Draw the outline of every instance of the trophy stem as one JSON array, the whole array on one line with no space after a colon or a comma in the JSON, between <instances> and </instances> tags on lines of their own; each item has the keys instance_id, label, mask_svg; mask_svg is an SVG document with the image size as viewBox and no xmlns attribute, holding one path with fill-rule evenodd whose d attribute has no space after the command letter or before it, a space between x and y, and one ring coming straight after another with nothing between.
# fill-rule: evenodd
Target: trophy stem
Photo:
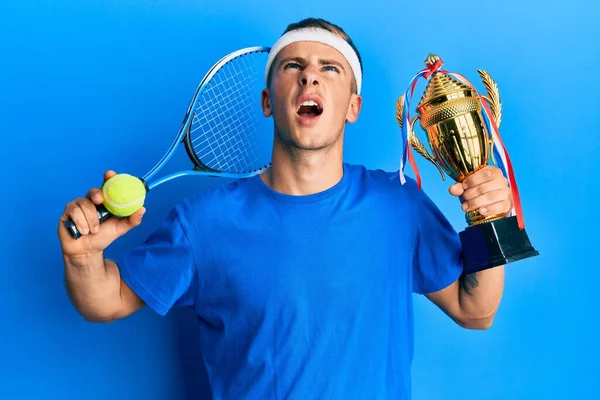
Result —
<instances>
[{"instance_id":1,"label":"trophy stem","mask_svg":"<svg viewBox=\"0 0 600 400\"><path fill-rule=\"evenodd\" d=\"M465 213L465 219L468 225L468 226L472 226L480 224L486 223L503 218L505 217L502 215L483 216L477 211L473 211Z\"/></svg>"}]
</instances>

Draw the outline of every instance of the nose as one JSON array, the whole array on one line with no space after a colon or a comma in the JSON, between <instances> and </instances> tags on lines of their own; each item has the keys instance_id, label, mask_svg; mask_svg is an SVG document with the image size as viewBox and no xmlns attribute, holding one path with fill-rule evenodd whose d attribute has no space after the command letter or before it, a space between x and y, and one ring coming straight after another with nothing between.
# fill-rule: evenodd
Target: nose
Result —
<instances>
[{"instance_id":1,"label":"nose","mask_svg":"<svg viewBox=\"0 0 600 400\"><path fill-rule=\"evenodd\" d=\"M319 84L319 83L316 71L312 68L308 66L304 68L304 69L300 75L299 80L300 85L303 86L315 86Z\"/></svg>"}]
</instances>

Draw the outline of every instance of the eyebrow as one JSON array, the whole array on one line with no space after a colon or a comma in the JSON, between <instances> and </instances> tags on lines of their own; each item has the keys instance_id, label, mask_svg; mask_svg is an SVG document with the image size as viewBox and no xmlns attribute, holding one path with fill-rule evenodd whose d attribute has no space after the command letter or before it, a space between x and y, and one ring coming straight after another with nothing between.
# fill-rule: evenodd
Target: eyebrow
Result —
<instances>
[{"instance_id":1,"label":"eyebrow","mask_svg":"<svg viewBox=\"0 0 600 400\"><path fill-rule=\"evenodd\" d=\"M319 65L334 65L338 67L344 72L345 72L345 70L343 66L340 62L330 59L319 59ZM283 59L279 62L279 67L284 64L288 62L293 61L297 62L301 64L306 64L306 59L305 59L301 57L287 57Z\"/></svg>"}]
</instances>

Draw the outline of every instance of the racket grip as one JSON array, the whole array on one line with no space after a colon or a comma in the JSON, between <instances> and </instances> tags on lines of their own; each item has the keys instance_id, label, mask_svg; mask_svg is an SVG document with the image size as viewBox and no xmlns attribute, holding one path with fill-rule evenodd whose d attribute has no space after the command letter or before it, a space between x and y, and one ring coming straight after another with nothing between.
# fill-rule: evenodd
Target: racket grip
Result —
<instances>
[{"instance_id":1,"label":"racket grip","mask_svg":"<svg viewBox=\"0 0 600 400\"><path fill-rule=\"evenodd\" d=\"M72 220L68 220L63 223L68 232L74 239L79 239L82 235L78 230L75 224ZM100 223L113 216L107 211L103 204L99 204L101 205L96 205L97 212Z\"/></svg>"}]
</instances>

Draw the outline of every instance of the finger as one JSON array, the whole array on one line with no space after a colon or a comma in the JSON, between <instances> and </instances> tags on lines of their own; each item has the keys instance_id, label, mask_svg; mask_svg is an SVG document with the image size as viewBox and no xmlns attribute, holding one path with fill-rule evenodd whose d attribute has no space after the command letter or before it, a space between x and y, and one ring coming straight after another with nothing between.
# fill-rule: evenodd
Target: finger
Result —
<instances>
[{"instance_id":1,"label":"finger","mask_svg":"<svg viewBox=\"0 0 600 400\"><path fill-rule=\"evenodd\" d=\"M76 202L82 211L86 220L89 231L94 234L99 232L99 219L96 207L88 198L84 198Z\"/></svg>"},{"instance_id":2,"label":"finger","mask_svg":"<svg viewBox=\"0 0 600 400\"><path fill-rule=\"evenodd\" d=\"M111 170L107 170L104 174L104 181L105 181L118 174L115 171Z\"/></svg>"},{"instance_id":3,"label":"finger","mask_svg":"<svg viewBox=\"0 0 600 400\"><path fill-rule=\"evenodd\" d=\"M487 166L483 168L468 176L463 182L463 187L466 191L470 188L475 187L483 183L491 181L501 176L502 174L499 168Z\"/></svg>"},{"instance_id":4,"label":"finger","mask_svg":"<svg viewBox=\"0 0 600 400\"><path fill-rule=\"evenodd\" d=\"M461 207L466 212L472 211L487 207L494 203L502 201L509 201L509 192L505 189L497 190L491 191L464 202Z\"/></svg>"},{"instance_id":5,"label":"finger","mask_svg":"<svg viewBox=\"0 0 600 400\"><path fill-rule=\"evenodd\" d=\"M79 205L77 200L69 203L65 208L62 220L66 221L70 219L75 225L78 231L83 235L87 235L89 232L89 226L87 220L83 211Z\"/></svg>"},{"instance_id":6,"label":"finger","mask_svg":"<svg viewBox=\"0 0 600 400\"><path fill-rule=\"evenodd\" d=\"M458 182L450 186L448 190L450 194L457 197L463 195L464 191L462 184Z\"/></svg>"},{"instance_id":7,"label":"finger","mask_svg":"<svg viewBox=\"0 0 600 400\"><path fill-rule=\"evenodd\" d=\"M480 214L485 216L498 215L508 215L512 209L512 203L508 200L503 200L483 207L478 210Z\"/></svg>"},{"instance_id":8,"label":"finger","mask_svg":"<svg viewBox=\"0 0 600 400\"><path fill-rule=\"evenodd\" d=\"M468 201L484 194L492 191L504 189L508 187L508 182L504 175L493 180L479 184L464 191L462 195L462 201Z\"/></svg>"},{"instance_id":9,"label":"finger","mask_svg":"<svg viewBox=\"0 0 600 400\"><path fill-rule=\"evenodd\" d=\"M86 197L90 199L93 203L97 205L103 203L104 199L101 189L97 188L91 188L86 195Z\"/></svg>"}]
</instances>

